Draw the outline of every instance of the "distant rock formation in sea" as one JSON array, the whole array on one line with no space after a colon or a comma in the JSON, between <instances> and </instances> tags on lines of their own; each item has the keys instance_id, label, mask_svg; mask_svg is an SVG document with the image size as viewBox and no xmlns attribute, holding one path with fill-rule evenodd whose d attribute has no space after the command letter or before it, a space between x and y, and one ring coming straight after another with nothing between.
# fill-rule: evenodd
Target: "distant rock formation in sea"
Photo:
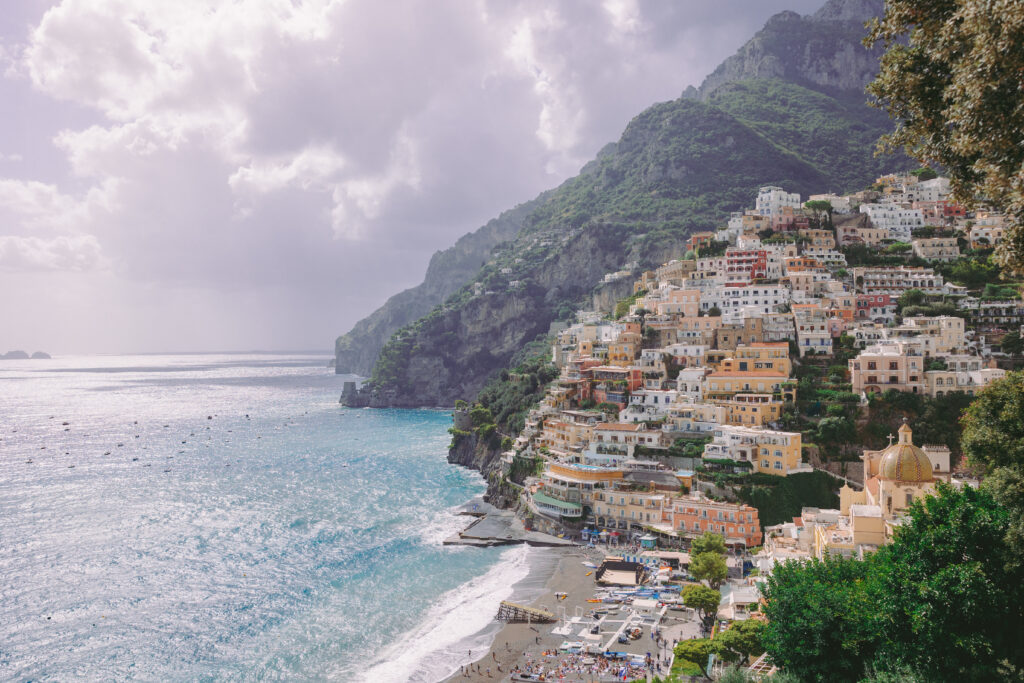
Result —
<instances>
[{"instance_id":1,"label":"distant rock formation in sea","mask_svg":"<svg viewBox=\"0 0 1024 683\"><path fill-rule=\"evenodd\" d=\"M22 350L13 350L4 354L0 354L0 359L5 360L15 360L38 359L51 359L51 356L47 352L37 351L30 355L26 352Z\"/></svg>"}]
</instances>

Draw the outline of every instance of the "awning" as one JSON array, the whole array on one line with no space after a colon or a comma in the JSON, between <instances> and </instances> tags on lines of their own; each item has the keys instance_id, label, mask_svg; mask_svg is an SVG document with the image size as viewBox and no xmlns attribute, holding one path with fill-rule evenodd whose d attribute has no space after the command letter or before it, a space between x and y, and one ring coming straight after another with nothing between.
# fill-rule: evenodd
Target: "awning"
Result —
<instances>
[{"instance_id":1,"label":"awning","mask_svg":"<svg viewBox=\"0 0 1024 683\"><path fill-rule=\"evenodd\" d=\"M557 510L561 515L571 517L578 517L582 515L582 505L575 503L563 501L551 497L537 491L533 496L534 503L539 506Z\"/></svg>"}]
</instances>

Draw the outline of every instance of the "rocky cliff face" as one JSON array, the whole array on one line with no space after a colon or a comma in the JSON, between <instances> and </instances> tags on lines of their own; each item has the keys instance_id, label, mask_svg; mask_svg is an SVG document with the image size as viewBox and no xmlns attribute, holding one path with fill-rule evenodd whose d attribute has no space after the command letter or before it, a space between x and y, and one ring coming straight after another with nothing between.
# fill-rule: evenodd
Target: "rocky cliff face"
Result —
<instances>
[{"instance_id":1,"label":"rocky cliff face","mask_svg":"<svg viewBox=\"0 0 1024 683\"><path fill-rule=\"evenodd\" d=\"M523 204L503 213L474 232L463 236L451 248L435 253L430 262L423 283L392 296L384 305L369 316L355 324L349 332L337 338L335 343L336 373L369 376L382 347L395 331L429 313L431 309L462 287L476 274L495 246L514 238L522 227L525 218L540 198Z\"/></svg>"},{"instance_id":2,"label":"rocky cliff face","mask_svg":"<svg viewBox=\"0 0 1024 683\"><path fill-rule=\"evenodd\" d=\"M877 73L882 46L869 50L859 43L865 32L864 23L884 11L884 0L832 0L814 14L804 17L794 12L786 11L772 17L758 34L708 76L698 89L689 88L684 96L705 99L724 84L753 79L773 78L820 88L861 92Z\"/></svg>"}]
</instances>

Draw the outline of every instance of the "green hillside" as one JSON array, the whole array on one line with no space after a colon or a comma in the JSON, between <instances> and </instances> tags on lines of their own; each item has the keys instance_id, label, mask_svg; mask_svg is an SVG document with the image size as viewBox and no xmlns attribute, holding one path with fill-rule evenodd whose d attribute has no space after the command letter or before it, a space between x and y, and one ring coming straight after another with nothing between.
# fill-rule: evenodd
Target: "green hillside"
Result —
<instances>
[{"instance_id":1,"label":"green hillside","mask_svg":"<svg viewBox=\"0 0 1024 683\"><path fill-rule=\"evenodd\" d=\"M552 321L565 318L576 308L585 304L603 275L633 261L646 269L683 252L682 241L693 232L721 226L730 212L752 207L758 187L772 183L803 194L867 186L883 168L873 156L874 141L887 128L887 119L850 95L832 94L777 80L725 83L704 102L688 98L656 104L632 120L617 143L610 145L578 175L534 203L515 239L495 246L487 263L472 280L425 317L399 330L383 348L370 382L356 403L371 405L452 405L456 399L472 399L490 375L505 366L519 347L545 333Z\"/></svg>"}]
</instances>

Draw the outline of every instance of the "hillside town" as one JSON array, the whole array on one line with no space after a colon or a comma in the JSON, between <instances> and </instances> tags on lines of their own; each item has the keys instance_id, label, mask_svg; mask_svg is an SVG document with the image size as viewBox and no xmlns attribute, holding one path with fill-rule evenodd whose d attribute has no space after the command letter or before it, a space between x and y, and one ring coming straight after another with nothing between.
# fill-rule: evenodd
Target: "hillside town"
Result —
<instances>
[{"instance_id":1,"label":"hillside town","mask_svg":"<svg viewBox=\"0 0 1024 683\"><path fill-rule=\"evenodd\" d=\"M758 589L780 561L835 556L861 558L891 541L912 502L928 495L940 480L958 486L978 484L946 444L915 443L914 425L904 420L882 449L861 449L856 468L835 468L803 432L785 428L806 408L801 377L828 373L813 386L838 406L814 404L820 415L859 414L876 398L896 391L936 400L955 393L971 396L1007 373L1002 340L1019 336L1024 310L1014 288L957 285L943 277L949 266L987 253L1002 239L1002 216L986 209L970 212L949 199L949 180L908 174L880 176L871 189L849 195L819 194L805 198L776 186L761 187L753 209L732 214L720 231L693 234L684 257L638 275L634 263L606 276L605 284L632 279L632 294L610 311L578 311L575 322L555 328L550 360L559 373L527 416L521 433L506 437L501 469L507 484L519 492L519 510L529 528L576 539L655 569L709 533L720 536L730 552L730 580L724 584L718 615L723 624L757 615ZM737 497L738 487L817 472L838 495L833 507L807 506L787 520L769 524L757 507ZM454 433L474 429L473 409L456 411ZM685 552L674 566L685 576Z\"/></svg>"}]
</instances>

